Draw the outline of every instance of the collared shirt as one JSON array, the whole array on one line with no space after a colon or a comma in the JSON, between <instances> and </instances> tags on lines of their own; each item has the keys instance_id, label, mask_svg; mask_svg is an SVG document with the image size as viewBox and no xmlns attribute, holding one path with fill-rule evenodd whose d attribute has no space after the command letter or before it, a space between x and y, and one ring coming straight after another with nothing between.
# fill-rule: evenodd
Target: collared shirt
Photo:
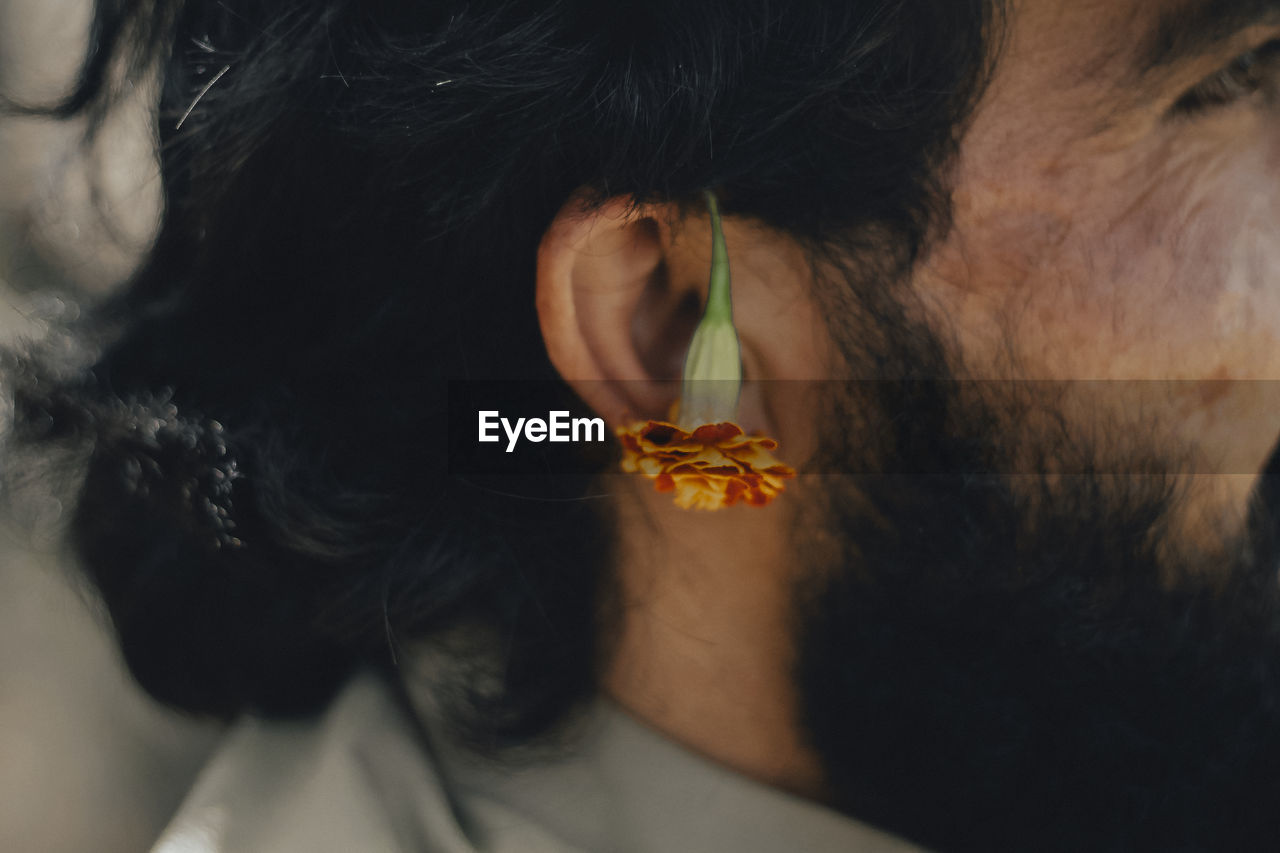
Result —
<instances>
[{"instance_id":1,"label":"collared shirt","mask_svg":"<svg viewBox=\"0 0 1280 853\"><path fill-rule=\"evenodd\" d=\"M387 685L373 675L355 677L322 716L310 721L243 720L231 730L152 853L400 853L405 850L432 853L750 853L898 853L920 849L807 800L750 780L682 748L605 700L594 703L569 743L552 754L501 762L482 758L441 736L439 727L417 727Z\"/></svg>"}]
</instances>

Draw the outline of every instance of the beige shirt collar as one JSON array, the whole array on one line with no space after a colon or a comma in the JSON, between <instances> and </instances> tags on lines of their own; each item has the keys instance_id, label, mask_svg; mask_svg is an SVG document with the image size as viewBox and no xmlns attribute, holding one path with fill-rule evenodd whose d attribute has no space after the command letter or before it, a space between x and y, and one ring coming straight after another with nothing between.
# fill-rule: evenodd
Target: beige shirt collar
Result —
<instances>
[{"instance_id":1,"label":"beige shirt collar","mask_svg":"<svg viewBox=\"0 0 1280 853\"><path fill-rule=\"evenodd\" d=\"M441 728L428 722L426 739L380 679L364 674L351 682L322 717L301 723L245 719L229 733L153 853L371 853L411 851L438 853L773 853L901 853L919 849L819 805L747 779L680 747L604 700L594 704L565 748L533 760L497 763L479 758L440 735Z\"/></svg>"}]
</instances>

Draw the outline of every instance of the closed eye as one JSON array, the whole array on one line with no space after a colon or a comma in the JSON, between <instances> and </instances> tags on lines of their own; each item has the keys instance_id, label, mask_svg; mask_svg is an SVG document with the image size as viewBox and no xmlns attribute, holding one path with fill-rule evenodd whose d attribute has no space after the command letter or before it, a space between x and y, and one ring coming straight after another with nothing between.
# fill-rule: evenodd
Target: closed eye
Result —
<instances>
[{"instance_id":1,"label":"closed eye","mask_svg":"<svg viewBox=\"0 0 1280 853\"><path fill-rule=\"evenodd\" d=\"M1268 42L1239 56L1229 64L1198 83L1185 93L1175 102L1170 111L1171 115L1188 116L1236 103L1271 87L1280 73L1280 38Z\"/></svg>"}]
</instances>

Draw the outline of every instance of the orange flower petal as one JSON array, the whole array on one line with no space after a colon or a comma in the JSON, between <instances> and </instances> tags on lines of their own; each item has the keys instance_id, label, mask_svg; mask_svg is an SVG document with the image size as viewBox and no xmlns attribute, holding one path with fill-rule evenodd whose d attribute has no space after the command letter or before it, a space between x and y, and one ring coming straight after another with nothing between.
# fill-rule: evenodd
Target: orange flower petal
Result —
<instances>
[{"instance_id":1,"label":"orange flower petal","mask_svg":"<svg viewBox=\"0 0 1280 853\"><path fill-rule=\"evenodd\" d=\"M786 480L796 476L793 469L774 458L771 452L779 446L774 439L759 435L749 436L737 425L730 422L701 425L690 433L667 421L636 422L616 431L623 449L622 469L627 472L644 474L654 480L657 492L673 492L676 505L685 508L713 510L741 502L751 506L765 506L784 489Z\"/></svg>"}]
</instances>

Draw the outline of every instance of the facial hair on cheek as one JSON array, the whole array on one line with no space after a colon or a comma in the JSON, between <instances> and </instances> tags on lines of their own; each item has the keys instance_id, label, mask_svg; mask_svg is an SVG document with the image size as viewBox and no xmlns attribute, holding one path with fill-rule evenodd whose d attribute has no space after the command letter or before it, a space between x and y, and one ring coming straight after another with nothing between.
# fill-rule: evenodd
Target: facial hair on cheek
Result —
<instances>
[{"instance_id":1,"label":"facial hair on cheek","mask_svg":"<svg viewBox=\"0 0 1280 853\"><path fill-rule=\"evenodd\" d=\"M1059 478L947 473L992 470L991 460L1039 437L1025 434L964 383L932 382L914 386L911 400L893 398L895 385L875 386L889 397L838 400L846 424L907 405L913 417L885 417L885 439L872 449L859 445L867 431L831 430L825 442L830 460L875 454L879 470L927 473L829 476L812 512L825 520L824 552L798 534L808 565L796 589L797 679L809 740L824 762L832 799L850 813L938 850L1111 850L1274 849L1280 841L1280 599L1275 578L1274 515L1256 506L1249 540L1212 556L1226 565L1177 567L1186 581L1170 588L1162 548L1179 496L1167 479L1087 475ZM830 554L831 541L843 543L843 554Z\"/></svg>"}]
</instances>

